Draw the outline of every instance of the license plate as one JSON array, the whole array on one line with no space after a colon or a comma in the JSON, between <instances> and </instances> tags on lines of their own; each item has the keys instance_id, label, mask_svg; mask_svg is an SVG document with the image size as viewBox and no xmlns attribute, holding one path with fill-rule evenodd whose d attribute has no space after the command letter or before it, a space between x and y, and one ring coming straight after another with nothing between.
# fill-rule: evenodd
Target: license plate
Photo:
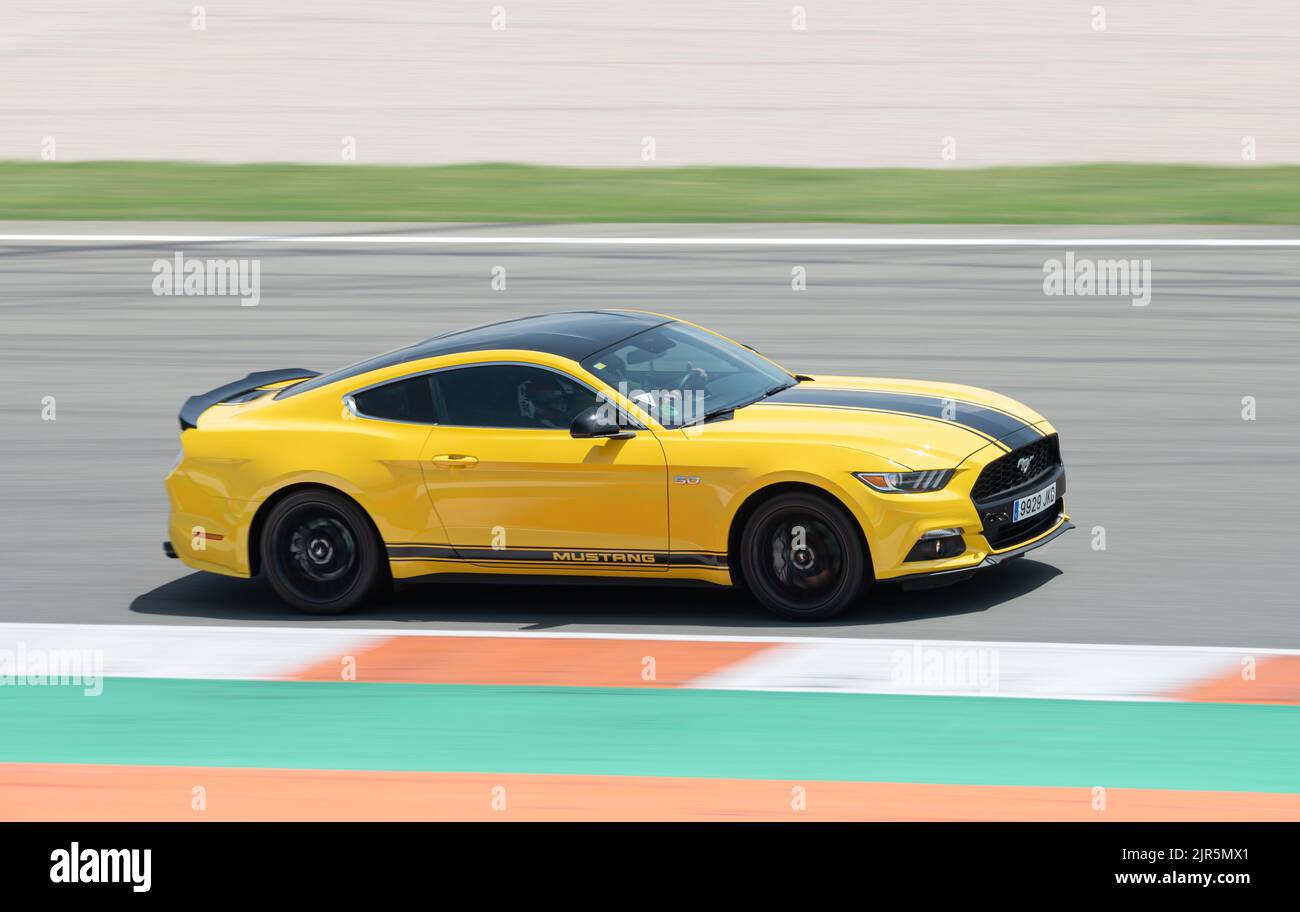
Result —
<instances>
[{"instance_id":1,"label":"license plate","mask_svg":"<svg viewBox=\"0 0 1300 912\"><path fill-rule=\"evenodd\" d=\"M1039 513L1053 505L1057 499L1055 482L1044 489L1014 501L1012 507L1012 522L1017 522Z\"/></svg>"}]
</instances>

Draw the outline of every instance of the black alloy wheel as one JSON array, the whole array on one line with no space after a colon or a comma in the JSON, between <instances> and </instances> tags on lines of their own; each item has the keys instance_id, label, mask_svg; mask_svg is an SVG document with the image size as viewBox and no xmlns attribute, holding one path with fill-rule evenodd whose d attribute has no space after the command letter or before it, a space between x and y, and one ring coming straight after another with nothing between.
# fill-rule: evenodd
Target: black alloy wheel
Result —
<instances>
[{"instance_id":1,"label":"black alloy wheel","mask_svg":"<svg viewBox=\"0 0 1300 912\"><path fill-rule=\"evenodd\" d=\"M741 569L746 583L754 596L769 610L786 619L802 621L822 621L842 612L862 594L868 578L866 548L850 517L843 510L823 497L811 494L793 493L780 495L760 505L747 522L741 541Z\"/></svg>"},{"instance_id":2,"label":"black alloy wheel","mask_svg":"<svg viewBox=\"0 0 1300 912\"><path fill-rule=\"evenodd\" d=\"M282 599L305 613L328 615L346 612L367 602L389 579L387 562L381 544L364 512L351 500L330 491L312 489L292 494L274 506L261 535L261 562L272 586Z\"/></svg>"}]
</instances>

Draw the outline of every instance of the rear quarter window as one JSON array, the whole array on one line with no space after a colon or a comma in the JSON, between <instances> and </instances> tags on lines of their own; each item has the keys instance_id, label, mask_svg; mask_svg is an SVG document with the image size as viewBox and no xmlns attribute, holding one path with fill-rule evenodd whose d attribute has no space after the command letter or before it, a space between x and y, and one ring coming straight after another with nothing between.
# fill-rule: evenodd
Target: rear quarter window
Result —
<instances>
[{"instance_id":1,"label":"rear quarter window","mask_svg":"<svg viewBox=\"0 0 1300 912\"><path fill-rule=\"evenodd\" d=\"M435 423L437 419L432 392L432 375L423 375L396 381L363 391L352 396L358 414L363 417L414 423Z\"/></svg>"}]
</instances>

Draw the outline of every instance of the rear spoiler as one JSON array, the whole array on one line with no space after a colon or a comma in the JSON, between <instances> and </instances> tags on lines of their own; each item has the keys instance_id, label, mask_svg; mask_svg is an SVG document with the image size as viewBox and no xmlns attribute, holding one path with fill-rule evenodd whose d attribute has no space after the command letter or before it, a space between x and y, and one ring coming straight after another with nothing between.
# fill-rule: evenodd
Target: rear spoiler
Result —
<instances>
[{"instance_id":1,"label":"rear spoiler","mask_svg":"<svg viewBox=\"0 0 1300 912\"><path fill-rule=\"evenodd\" d=\"M213 405L230 400L268 385L296 379L308 379L318 376L319 372L302 369L279 369L251 373L239 380L233 381L206 393L190 397L184 404L179 414L179 422L182 430L196 428L198 419L205 410Z\"/></svg>"}]
</instances>

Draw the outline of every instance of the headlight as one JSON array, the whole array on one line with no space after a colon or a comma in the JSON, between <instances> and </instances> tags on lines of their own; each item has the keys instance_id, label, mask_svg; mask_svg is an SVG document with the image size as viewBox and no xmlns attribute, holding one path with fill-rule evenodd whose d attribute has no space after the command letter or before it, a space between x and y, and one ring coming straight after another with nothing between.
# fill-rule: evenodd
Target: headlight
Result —
<instances>
[{"instance_id":1,"label":"headlight","mask_svg":"<svg viewBox=\"0 0 1300 912\"><path fill-rule=\"evenodd\" d=\"M950 469L900 473L879 473L857 472L853 475L877 491L892 493L915 493L940 490L947 484L955 471Z\"/></svg>"}]
</instances>

